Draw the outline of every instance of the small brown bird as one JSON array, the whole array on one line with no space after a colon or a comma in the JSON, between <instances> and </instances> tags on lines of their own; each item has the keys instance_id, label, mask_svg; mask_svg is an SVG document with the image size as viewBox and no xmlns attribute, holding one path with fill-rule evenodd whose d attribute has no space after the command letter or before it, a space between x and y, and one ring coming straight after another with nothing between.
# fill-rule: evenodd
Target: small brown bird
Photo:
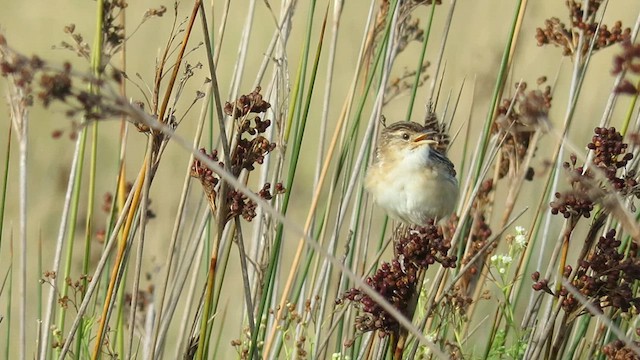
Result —
<instances>
[{"instance_id":1,"label":"small brown bird","mask_svg":"<svg viewBox=\"0 0 640 360\"><path fill-rule=\"evenodd\" d=\"M431 218L437 221L449 216L454 210L459 194L458 183L454 166L445 154L448 140L446 134L441 133L440 127L429 123L426 127L415 122L403 121L392 124L381 131L374 161L369 168L365 180L365 187L371 194L375 203L385 209L390 216L405 223L425 226Z\"/></svg>"}]
</instances>

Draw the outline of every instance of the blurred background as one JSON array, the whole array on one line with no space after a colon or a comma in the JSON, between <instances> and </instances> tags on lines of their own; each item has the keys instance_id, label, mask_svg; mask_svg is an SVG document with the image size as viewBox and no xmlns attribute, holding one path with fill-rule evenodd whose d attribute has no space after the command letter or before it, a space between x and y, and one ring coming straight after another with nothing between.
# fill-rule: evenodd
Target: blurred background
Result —
<instances>
[{"instance_id":1,"label":"blurred background","mask_svg":"<svg viewBox=\"0 0 640 360\"><path fill-rule=\"evenodd\" d=\"M457 1L444 54L442 72L443 80L437 112L443 112L447 96L456 97L465 82L451 131L469 126L471 134L478 133L485 119L514 10L511 0ZM54 105L46 109L36 104L30 115L28 207L29 217L28 250L30 259L36 259L41 244L44 271L50 266L73 150L73 142L68 135L73 125L62 106ZM90 71L89 61L59 46L62 41L72 41L62 29L71 23L90 45L93 41L95 22L95 2L87 0L0 0L0 30L14 49L27 55L35 54L55 64L70 62L76 71ZM249 11L255 11L255 20L251 29L246 69L243 73L239 93L249 93L276 27L281 1L230 1L229 15L217 69L223 100L229 100L231 76L236 63L245 20ZM534 36L537 27L543 27L545 19L556 16L567 22L564 1L529 1L508 84L523 80L534 88L537 77L548 76L550 86L557 76L556 89L568 89L572 65L559 48L537 46ZM131 1L126 11L127 36L126 63L128 77L141 84L153 82L156 60L168 41L174 19L174 3L167 1ZM151 190L152 208L156 216L148 228L146 255L147 269L160 269L163 265L182 184L182 174L188 165L189 153L182 148L170 143ZM581 150L590 138L594 124L598 122L612 86L612 56L621 51L617 45L596 54L592 59L577 109L575 124L569 140ZM370 3L362 1L346 1L338 43L335 76L338 81L332 92L329 119L338 118L349 89L365 29ZM6 274L18 231L18 190L17 147L13 138L6 211L0 251L0 278ZM115 119L100 126L99 172L114 174L117 170L119 121ZM309 8L309 1L298 1L293 30L286 49L289 75L292 82L297 71ZM312 192L313 166L300 168L288 217L302 225L306 216ZM603 21L610 24L617 20L622 21L624 27L633 27L640 5L637 0L616 0L606 10ZM131 127L128 137L127 175L131 182L141 165L146 141L144 136ZM444 1L444 6L437 7L426 59L434 65L441 43L450 2ZM394 73L398 76L415 68L421 45L415 41L396 60ZM401 94L384 107L383 112L389 123L403 119L409 99ZM203 86L208 71L201 68L192 78L182 99L184 110ZM318 90L313 99L307 127L308 135L315 134L318 130L323 93ZM550 117L553 124L562 123L566 111L567 93L555 92ZM4 100L0 104L0 149L6 149L10 124L9 111ZM225 0L205 3L213 11L208 13L216 41ZM178 134L191 139L199 109L196 105L177 129ZM423 117L431 78L419 91L413 120L420 121ZM133 34L147 8L165 5L168 10L163 17L149 19ZM113 191L114 184L111 176L97 179L97 207L102 204L102 194ZM34 297L40 277L35 266L28 269L28 299ZM320 1L314 14L316 31L312 35L316 42L327 2ZM176 6L178 23L189 17L192 2L183 1ZM207 62L202 45L188 55L187 61L192 64ZM27 338L35 340L37 304L28 301L32 306L28 319L34 319ZM323 89L326 73L326 54L325 50L317 79L317 89ZM306 136L303 151L316 152L318 136ZM422 6L412 14L424 24L428 18L430 7ZM450 155L455 164L459 163L462 144L453 143ZM142 99L139 89L128 83L127 96L134 100ZM96 213L96 231L103 228L108 214L100 211ZM9 340L6 322L0 322L0 345ZM188 48L193 48L203 39L198 26ZM4 291L0 298L0 315L5 315L8 294ZM81 214L78 219L78 236L82 238L85 220ZM545 158L535 158L534 167L542 171ZM621 99L615 111L624 112L627 99ZM284 240L293 248L298 238L290 235ZM57 140L51 134L62 129L66 134ZM237 332L229 332L222 344L237 336ZM6 79L1 79L0 92L6 94ZM540 146L554 143L553 137L546 137ZM82 252L78 241L77 264L79 268ZM200 194L196 191L191 200L194 207ZM95 246L95 261L100 256L100 248ZM433 65L426 71L432 76L435 69ZM222 302L233 303L231 296Z\"/></svg>"}]
</instances>

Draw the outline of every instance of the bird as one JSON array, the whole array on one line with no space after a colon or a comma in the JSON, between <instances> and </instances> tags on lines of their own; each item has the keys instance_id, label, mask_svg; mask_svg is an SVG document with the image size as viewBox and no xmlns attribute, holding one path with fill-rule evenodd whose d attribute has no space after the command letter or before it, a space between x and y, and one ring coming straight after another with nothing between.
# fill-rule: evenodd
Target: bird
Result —
<instances>
[{"instance_id":1,"label":"bird","mask_svg":"<svg viewBox=\"0 0 640 360\"><path fill-rule=\"evenodd\" d=\"M377 205L384 209L389 216L409 225L427 226L431 220L435 223L448 217L453 213L459 194L459 189L454 165L445 154L448 144L448 135L443 132L444 127L436 121L427 121L425 125L410 121L401 121L382 128L378 141L374 159L366 172L364 187L370 194Z\"/></svg>"}]
</instances>

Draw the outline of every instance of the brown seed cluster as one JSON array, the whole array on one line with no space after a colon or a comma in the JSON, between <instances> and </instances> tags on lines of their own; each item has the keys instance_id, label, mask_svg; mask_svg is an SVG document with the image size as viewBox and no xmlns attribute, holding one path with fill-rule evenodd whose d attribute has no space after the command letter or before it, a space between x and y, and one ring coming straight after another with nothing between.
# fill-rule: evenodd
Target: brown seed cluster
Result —
<instances>
[{"instance_id":1,"label":"brown seed cluster","mask_svg":"<svg viewBox=\"0 0 640 360\"><path fill-rule=\"evenodd\" d=\"M126 40L125 29L119 18L128 6L128 2L121 0L104 1L103 8L102 28L103 40L101 52L103 58L101 59L102 68L100 72L109 64L112 57L121 50ZM70 36L71 42L62 41L58 47L64 49L69 50L88 60L90 59L92 50L90 46L85 40L82 34L76 30L75 24L70 24L64 27L64 32ZM141 24L150 18L163 16L167 9L164 5L157 8L149 8L142 17Z\"/></svg>"},{"instance_id":2,"label":"brown seed cluster","mask_svg":"<svg viewBox=\"0 0 640 360\"><path fill-rule=\"evenodd\" d=\"M549 288L549 280L547 279L540 279L540 275L541 275L539 271L535 271L535 272L531 274L531 278L534 282L533 286L532 284L532 289L536 291L544 291L549 294L554 295L553 291Z\"/></svg>"},{"instance_id":3,"label":"brown seed cluster","mask_svg":"<svg viewBox=\"0 0 640 360\"><path fill-rule=\"evenodd\" d=\"M640 360L640 355L635 352L632 348L628 347L626 343L623 340L617 339L604 346L602 349L602 353L607 360ZM640 347L640 342L634 341L634 345L637 347ZM636 333L638 333L638 329L636 329Z\"/></svg>"},{"instance_id":4,"label":"brown seed cluster","mask_svg":"<svg viewBox=\"0 0 640 360\"><path fill-rule=\"evenodd\" d=\"M232 117L235 124L235 146L231 152L230 158L232 175L238 177L242 170L253 171L256 163L262 164L266 155L276 148L276 144L269 141L262 135L271 125L271 120L262 120L259 114L267 111L271 105L263 99L260 93L261 88L257 87L253 92L240 96L234 103L227 102L224 109L226 114ZM250 221L255 217L257 204L240 191L236 189L231 189L227 192L225 204L229 205L226 212L228 220L236 216L242 216L245 220ZM191 168L191 176L199 179L208 198L215 201L218 196L219 186L219 176L199 160L194 158ZM257 193L262 199L271 200L276 194L282 194L286 191L281 183L277 183L272 191L270 183L265 183ZM205 154L212 161L217 162L220 167L224 167L224 162L220 160L217 149L207 153L205 149L200 149L201 153Z\"/></svg>"},{"instance_id":5,"label":"brown seed cluster","mask_svg":"<svg viewBox=\"0 0 640 360\"><path fill-rule=\"evenodd\" d=\"M242 169L253 170L255 163L262 164L264 158L267 154L275 149L276 145L267 140L264 136L258 134L265 133L272 123L269 119L263 120L257 114L266 112L272 105L265 101L260 93L261 88L257 87L254 91L246 95L242 95L233 103L226 102L224 112L236 121L237 127L237 146L231 159L234 173ZM245 137L247 134L249 138Z\"/></svg>"},{"instance_id":6,"label":"brown seed cluster","mask_svg":"<svg viewBox=\"0 0 640 360\"><path fill-rule=\"evenodd\" d=\"M447 255L450 248L450 243L444 239L442 230L432 222L429 225L405 232L399 235L394 244L395 255L391 262L384 262L373 276L367 277L365 282L403 314L407 315L409 303L417 288L418 272L437 262L444 267L456 267L456 257ZM338 300L340 304L345 298L364 313L356 318L356 327L358 331L364 332L378 330L381 337L388 335L398 330L399 323L375 301L360 289L352 288Z\"/></svg>"},{"instance_id":7,"label":"brown seed cluster","mask_svg":"<svg viewBox=\"0 0 640 360\"><path fill-rule=\"evenodd\" d=\"M201 183L205 191L205 193L215 198L217 186L219 182L218 176L204 163L198 159L195 158L191 166L191 177L197 178ZM213 150L208 154L204 148L200 148L200 152L212 161L217 162L220 167L224 166L223 162L219 161L217 150Z\"/></svg>"},{"instance_id":8,"label":"brown seed cluster","mask_svg":"<svg viewBox=\"0 0 640 360\"><path fill-rule=\"evenodd\" d=\"M12 77L12 81L27 94L35 94L37 99L46 107L57 101L65 104L68 108L66 114L71 117L81 114L87 120L98 120L113 116L124 115L125 99L110 99L87 90L87 85L91 84L95 87L101 87L105 85L103 80L93 78L87 75L74 73L70 63L64 63L62 68L55 68L36 56L28 57L14 51L6 45L6 41L3 37L0 41L0 74L4 77ZM30 95L28 105L32 105L33 101Z\"/></svg>"},{"instance_id":9,"label":"brown seed cluster","mask_svg":"<svg viewBox=\"0 0 640 360\"><path fill-rule=\"evenodd\" d=\"M455 285L452 290L444 294L442 301L441 306L444 309L445 315L447 311L451 311L457 314L462 317L465 317L467 313L467 310L473 302L473 297L468 295L466 290L460 285ZM446 315L442 316L446 318Z\"/></svg>"},{"instance_id":10,"label":"brown seed cluster","mask_svg":"<svg viewBox=\"0 0 640 360\"><path fill-rule=\"evenodd\" d=\"M399 30L397 34L396 47L397 45L398 52L404 51L411 42L422 42L424 39L424 32L421 28L420 19L408 15L406 19L399 24Z\"/></svg>"},{"instance_id":11,"label":"brown seed cluster","mask_svg":"<svg viewBox=\"0 0 640 360\"><path fill-rule=\"evenodd\" d=\"M633 157L633 153L627 153L628 144L624 143L622 135L613 127L609 128L596 127L592 140L587 146L593 153L593 165L603 171L609 185L622 196L634 196L640 198L640 191L635 171L621 171ZM555 194L556 200L550 203L552 214L562 213L565 218L572 218L576 220L581 216L589 218L596 202L604 196L606 189L606 184L598 183L591 168L585 171L583 166L576 167L577 157L572 153L569 162L565 162L563 166L568 172L572 189L565 192L559 192Z\"/></svg>"},{"instance_id":12,"label":"brown seed cluster","mask_svg":"<svg viewBox=\"0 0 640 360\"><path fill-rule=\"evenodd\" d=\"M500 140L504 139L501 147L502 159L499 171L499 178L503 178L511 171L516 171L515 166L523 162L534 134L538 129L547 130L548 114L551 104L552 98L550 86L546 86L542 89L527 90L527 83L523 82L514 84L517 91L515 97L503 99L502 103L498 106L496 118L492 126L492 134L499 134ZM546 77L540 77L537 82L540 87L546 82ZM531 173L528 178L533 177Z\"/></svg>"},{"instance_id":13,"label":"brown seed cluster","mask_svg":"<svg viewBox=\"0 0 640 360\"><path fill-rule=\"evenodd\" d=\"M623 312L629 312L632 307L637 309L640 304L640 298L634 296L634 292L631 288L636 281L640 279L640 259L632 255L638 252L636 245L632 245L631 256L625 257L624 249L620 248L622 242L616 238L616 231L612 228L605 235L600 237L594 250L583 260L579 264L573 284L583 296L593 300L593 305L600 309L612 307ZM581 306L570 294L562 303L566 311L574 311Z\"/></svg>"},{"instance_id":14,"label":"brown seed cluster","mask_svg":"<svg viewBox=\"0 0 640 360\"><path fill-rule=\"evenodd\" d=\"M573 221L577 221L580 217L589 218L595 206L595 200L593 195L594 179L593 172L589 170L585 171L583 166L576 167L577 158L573 153L570 157L570 162L563 163L563 168L568 171L571 189L563 192L557 192L554 194L555 200L550 203L551 212L555 215L560 213L567 219L571 218Z\"/></svg>"},{"instance_id":15,"label":"brown seed cluster","mask_svg":"<svg viewBox=\"0 0 640 360\"><path fill-rule=\"evenodd\" d=\"M413 89L416 78L416 73L420 73L417 86L420 87L430 78L427 72L431 62L425 61L419 70L404 68L401 74L391 78L387 85L385 90L384 105L388 104L395 99Z\"/></svg>"},{"instance_id":16,"label":"brown seed cluster","mask_svg":"<svg viewBox=\"0 0 640 360\"><path fill-rule=\"evenodd\" d=\"M232 163L232 167L237 168L245 169L250 171L255 169L254 164L262 164L266 155L275 149L276 145L262 136L257 136L251 139L247 139L243 138L239 140L236 150L236 156L231 159Z\"/></svg>"},{"instance_id":17,"label":"brown seed cluster","mask_svg":"<svg viewBox=\"0 0 640 360\"><path fill-rule=\"evenodd\" d=\"M367 278L365 282L381 295L393 306L398 310L406 309L408 304L409 299L414 290L415 283L417 279L417 269L413 265L406 268L396 259L393 259L390 263L386 262L382 263L380 267L373 276ZM378 330L381 337L392 333L398 330L398 322L373 299L360 290L354 288L348 291L344 296L359 308L364 314L357 317L355 325L357 330L363 332Z\"/></svg>"},{"instance_id":18,"label":"brown seed cluster","mask_svg":"<svg viewBox=\"0 0 640 360\"><path fill-rule=\"evenodd\" d=\"M22 89L28 96L27 106L33 105L33 100L31 95L33 92L33 88L32 84L37 72L42 70L45 66L43 60L36 56L29 58L14 52L8 47L5 37L0 33L0 73L3 77L7 77L11 76L13 82L17 87Z\"/></svg>"},{"instance_id":19,"label":"brown seed cluster","mask_svg":"<svg viewBox=\"0 0 640 360\"><path fill-rule=\"evenodd\" d=\"M407 49L410 44L415 42L422 43L424 40L424 26L419 22L423 15L414 16L413 12L422 5L432 6L434 0L409 0L399 2L397 13L398 20L395 24L396 28L393 32L394 38L389 40L389 44L384 44L385 47L390 44L394 49L393 56L397 56ZM410 70L405 69L401 75L392 77L386 86L383 104L387 104L402 94L405 94L415 87L423 85L428 78L427 69L429 65L429 61L424 61L419 68ZM365 50L367 58L373 58L376 49L380 49L382 41L386 41L385 31L391 18L390 12L397 9L390 9L392 3L388 0L381 0L374 24L369 37L373 40L368 42ZM435 0L436 6L441 4L441 0Z\"/></svg>"},{"instance_id":20,"label":"brown seed cluster","mask_svg":"<svg viewBox=\"0 0 640 360\"><path fill-rule=\"evenodd\" d=\"M263 120L259 113L265 113L272 105L264 100L260 92L262 88L258 87L255 90L248 94L240 96L234 103L227 102L224 109L225 113L234 119L236 126L236 146L232 152L231 161L232 173L237 176L242 169L253 170L256 163L262 164L265 156L276 148L276 144L269 141L263 135L271 125L271 120L267 119Z\"/></svg>"},{"instance_id":21,"label":"brown seed cluster","mask_svg":"<svg viewBox=\"0 0 640 360\"><path fill-rule=\"evenodd\" d=\"M563 164L568 173L571 189L555 195L556 199L550 203L552 214L562 214L566 218L571 220L567 232L571 233L580 217L590 217L596 203L601 202L607 195L611 188L623 197L635 196L639 197L638 185L635 172L626 170L626 166L633 158L632 153L627 153L628 145L624 141L623 136L614 128L604 128L596 127L591 142L586 146L592 151L593 157L591 166L585 170L584 166L577 166L577 156L572 154L569 161ZM595 246L589 240L585 244L584 257L578 260L576 267L566 266L563 276L568 279L572 276L570 282L593 306L601 311L606 308L612 308L621 313L636 312L640 303L640 298L634 297L633 284L640 279L640 260L637 256L637 247L635 243L631 244L629 249L621 248L621 241L616 238L616 231L612 229L600 237ZM550 288L548 279L540 279L540 273L536 272L531 276L534 282L533 289L537 291L543 291L562 298L562 307L567 313L582 314L587 312L582 305L564 286L556 293ZM596 178L597 170L602 172L604 176ZM600 229L596 221L593 226L596 232ZM606 206L602 215L606 216Z\"/></svg>"},{"instance_id":22,"label":"brown seed cluster","mask_svg":"<svg viewBox=\"0 0 640 360\"><path fill-rule=\"evenodd\" d=\"M47 107L52 99L58 100L64 102L68 96L72 95L72 82L68 73L69 67L65 67L65 71L63 73L51 74L43 74L40 79L40 85L42 90L38 96L39 96L42 101L44 106Z\"/></svg>"},{"instance_id":23,"label":"brown seed cluster","mask_svg":"<svg viewBox=\"0 0 640 360\"><path fill-rule=\"evenodd\" d=\"M580 291L581 295L590 300L591 304L601 312L607 307L611 307L624 313L631 311L637 311L640 305L640 297L635 297L632 287L634 283L640 279L640 260L637 256L637 245L633 245L629 256L625 257L624 250L620 248L621 241L615 238L616 231L612 229L602 236L593 251L584 259L580 260L572 285ZM563 296L562 307L568 313L579 311L586 312L578 300L563 287L559 295ZM568 267L566 277L572 272Z\"/></svg>"},{"instance_id":24,"label":"brown seed cluster","mask_svg":"<svg viewBox=\"0 0 640 360\"><path fill-rule=\"evenodd\" d=\"M103 59L101 60L102 66L101 73L109 62L109 59L120 50L125 40L125 31L124 26L118 19L121 13L128 5L126 1L118 0L104 1L102 16L102 26L103 42L101 52ZM60 43L59 47L74 52L79 56L89 60L91 56L91 49L81 33L77 32L75 24L70 24L64 27L64 32L70 36L72 41L71 43L64 41ZM161 16L159 13L154 16Z\"/></svg>"},{"instance_id":25,"label":"brown seed cluster","mask_svg":"<svg viewBox=\"0 0 640 360\"><path fill-rule=\"evenodd\" d=\"M233 119L239 119L247 117L251 113L257 114L266 112L271 106L271 104L264 100L260 92L262 88L258 87L249 94L241 95L234 103L226 102L224 109L224 112L228 115L233 117ZM264 129L263 133L270 124L269 120L266 120L267 124L263 126L260 118L257 118L255 127ZM249 132L252 136L256 132L251 132L249 124L245 125L244 120L241 124L241 130Z\"/></svg>"},{"instance_id":26,"label":"brown seed cluster","mask_svg":"<svg viewBox=\"0 0 640 360\"><path fill-rule=\"evenodd\" d=\"M128 7L127 1L119 0L104 1L103 18L103 23L104 45L106 49L116 49L124 43L125 37L125 33L124 24L121 24L118 20L121 11ZM113 51L109 51L106 53L110 53Z\"/></svg>"},{"instance_id":27,"label":"brown seed cluster","mask_svg":"<svg viewBox=\"0 0 640 360\"><path fill-rule=\"evenodd\" d=\"M56 102L64 104L67 116L74 117L81 115L84 121L91 121L114 117L121 117L132 115L128 100L114 95L106 85L107 78L121 83L127 75L115 68L111 74L105 74L105 67L110 64L110 58L121 50L126 39L123 26L117 18L127 6L126 1L120 0L104 1L102 25L103 42L101 51L101 67L97 70L99 75L92 75L82 72L74 71L70 63L64 63L62 67L53 65L36 56L28 57L16 51L9 46L5 37L0 34L0 75L11 78L12 83L25 94L24 104L30 107L37 98L46 108ZM74 23L64 27L64 31L73 39L70 43L62 42L61 47L74 52L79 56L89 60L93 50L76 29ZM150 9L143 19L163 15L167 8L161 7L157 9ZM73 139L81 125L74 123L73 128L69 135ZM62 135L62 131L56 130L52 135L56 139Z\"/></svg>"},{"instance_id":28,"label":"brown seed cluster","mask_svg":"<svg viewBox=\"0 0 640 360\"><path fill-rule=\"evenodd\" d=\"M432 223L423 227L418 227L414 230L410 231L402 236L399 236L394 243L394 253L396 258L403 259L405 264L409 263L415 265L416 267L425 269L436 262L447 268L454 268L457 260L456 256L446 256L451 246L449 241L444 240L442 228Z\"/></svg>"},{"instance_id":29,"label":"brown seed cluster","mask_svg":"<svg viewBox=\"0 0 640 360\"><path fill-rule=\"evenodd\" d=\"M61 308L68 309L70 305L77 310L77 307L81 302L86 290L85 284L92 281L92 277L88 275L80 275L79 279L74 280L70 277L65 277L63 286L71 290L71 296L67 295L58 297L57 302ZM47 284L55 288L55 280L57 276L56 272L52 271L44 271L43 276L39 281L40 284ZM61 289L56 289L59 294Z\"/></svg>"},{"instance_id":30,"label":"brown seed cluster","mask_svg":"<svg viewBox=\"0 0 640 360\"><path fill-rule=\"evenodd\" d=\"M250 221L256 216L256 212L257 204L240 191L234 190L229 190L227 197L227 203L229 208L227 220L237 216L242 216L245 220ZM207 196L214 200L217 196L219 178L217 174L207 167L204 163L197 159L194 159L191 169L191 176L199 179ZM257 194L262 198L266 200L272 200L275 195L285 193L284 187L281 183L277 183L272 193L270 183L265 183L262 188ZM218 160L218 153L214 149L211 153L207 153L205 149L199 150L213 161L217 162L222 167L224 167L224 162Z\"/></svg>"},{"instance_id":31,"label":"brown seed cluster","mask_svg":"<svg viewBox=\"0 0 640 360\"><path fill-rule=\"evenodd\" d=\"M68 34L71 37L72 43L66 42L68 41L63 41L59 44L59 48L67 50L74 52L77 56L82 57L88 60L90 59L91 50L89 45L84 39L83 34L76 32L76 28L75 24L69 24L63 28L64 33Z\"/></svg>"},{"instance_id":32,"label":"brown seed cluster","mask_svg":"<svg viewBox=\"0 0 640 360\"><path fill-rule=\"evenodd\" d=\"M598 29L599 23L596 15L604 0L593 0L588 2L589 5L587 9L583 9L584 4L574 0L570 0L566 2L569 12L570 23L568 27L556 17L545 20L544 27L536 29L535 37L539 46L551 44L562 49L565 56L574 56L578 50L582 56L588 53L593 40L593 50L594 52L612 45L630 39L631 28L623 28L621 21L616 21L613 26L609 28L606 24L601 24ZM585 37L581 49L577 49L580 32L584 32Z\"/></svg>"},{"instance_id":33,"label":"brown seed cluster","mask_svg":"<svg viewBox=\"0 0 640 360\"><path fill-rule=\"evenodd\" d=\"M492 233L492 231L489 225L486 221L484 214L480 213L476 217L474 225L471 234L471 248L467 249L461 262L465 266L477 255L480 250L484 248ZM466 274L473 276L479 274L483 262L483 258L480 258L474 263ZM484 252L486 254L490 253L495 248L496 244Z\"/></svg>"},{"instance_id":34,"label":"brown seed cluster","mask_svg":"<svg viewBox=\"0 0 640 360\"><path fill-rule=\"evenodd\" d=\"M618 177L619 170L625 168L628 162L634 158L633 153L627 152L628 144L623 142L623 136L617 131L615 127L607 128L596 127L594 131L595 133L591 142L586 146L593 151L594 155L593 162L596 166L604 171L605 175L615 190L619 192L623 195L632 195L640 197L635 171L631 170Z\"/></svg>"},{"instance_id":35,"label":"brown seed cluster","mask_svg":"<svg viewBox=\"0 0 640 360\"><path fill-rule=\"evenodd\" d=\"M244 194L235 190L229 191L229 210L230 208L229 218L232 218L236 216L242 216L245 220L250 221L255 218L257 206L255 202L251 200ZM275 195L284 193L284 188L281 183L277 183L273 194L270 190L271 183L265 183L262 189L257 193L260 197L266 200L271 200Z\"/></svg>"},{"instance_id":36,"label":"brown seed cluster","mask_svg":"<svg viewBox=\"0 0 640 360\"><path fill-rule=\"evenodd\" d=\"M606 308L610 307L624 313L637 311L640 305L640 297L636 297L632 288L633 284L640 279L640 260L637 256L637 246L633 244L629 255L625 256L624 249L620 248L622 242L616 238L616 231L612 228L605 235L600 237L594 249L583 259L579 260L577 269L571 283L580 293L584 297L588 299L592 306L601 312ZM537 291L541 290L553 295L562 297L562 308L568 313L584 314L589 313L576 298L563 286L557 295L548 287L549 279L539 279L540 275L537 271L531 276L534 281L533 289ZM566 266L563 277L568 278L573 270L571 266Z\"/></svg>"},{"instance_id":37,"label":"brown seed cluster","mask_svg":"<svg viewBox=\"0 0 640 360\"><path fill-rule=\"evenodd\" d=\"M617 75L623 72L629 72L635 75L640 74L640 44L633 44L629 41L625 41L621 43L622 49L622 53L618 55L614 56L612 74ZM628 78L623 78L620 84L616 87L615 91L618 93L634 95L638 93L637 86L632 83Z\"/></svg>"},{"instance_id":38,"label":"brown seed cluster","mask_svg":"<svg viewBox=\"0 0 640 360\"><path fill-rule=\"evenodd\" d=\"M405 50L409 43L416 41L422 43L424 36L424 32L420 25L419 19L412 16L412 12L419 6L424 5L432 5L433 0L413 0L401 2L398 12L398 17L399 21L397 25L396 38L394 41L396 48L396 54L400 53ZM380 4L379 10L376 18L373 32L376 37L383 33L386 26L389 14L391 2L388 0L382 0ZM436 5L441 5L441 0L435 0Z\"/></svg>"}]
</instances>

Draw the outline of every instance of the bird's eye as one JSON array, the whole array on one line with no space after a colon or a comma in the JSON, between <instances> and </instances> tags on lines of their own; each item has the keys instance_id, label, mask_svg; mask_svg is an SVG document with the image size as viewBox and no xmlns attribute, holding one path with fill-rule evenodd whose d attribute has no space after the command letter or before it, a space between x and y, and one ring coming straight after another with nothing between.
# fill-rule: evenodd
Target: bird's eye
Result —
<instances>
[{"instance_id":1,"label":"bird's eye","mask_svg":"<svg viewBox=\"0 0 640 360\"><path fill-rule=\"evenodd\" d=\"M405 133L402 134L402 139L405 140L409 140L410 137L409 134Z\"/></svg>"}]
</instances>

